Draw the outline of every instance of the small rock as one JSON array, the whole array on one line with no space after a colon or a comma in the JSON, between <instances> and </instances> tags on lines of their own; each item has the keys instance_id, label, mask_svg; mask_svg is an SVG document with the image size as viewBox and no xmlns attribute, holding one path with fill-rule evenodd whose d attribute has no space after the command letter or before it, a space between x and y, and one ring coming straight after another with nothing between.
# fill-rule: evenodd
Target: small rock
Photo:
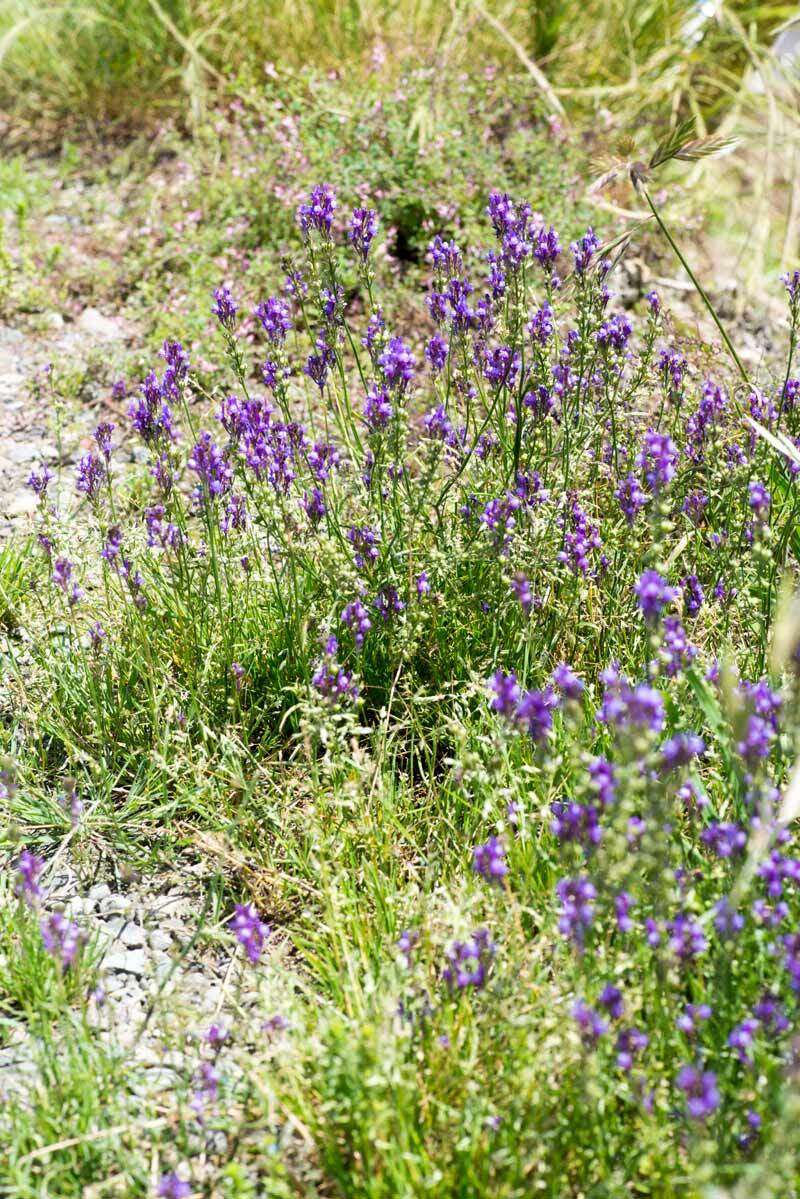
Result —
<instances>
[{"instance_id":1,"label":"small rock","mask_svg":"<svg viewBox=\"0 0 800 1199\"><path fill-rule=\"evenodd\" d=\"M121 914L127 913L131 907L131 902L126 896L118 894L113 894L100 904L101 911L106 915Z\"/></svg>"},{"instance_id":2,"label":"small rock","mask_svg":"<svg viewBox=\"0 0 800 1199\"><path fill-rule=\"evenodd\" d=\"M167 933L160 929L152 929L149 934L148 939L150 947L154 950L161 951L169 951L172 946L172 939Z\"/></svg>"},{"instance_id":3,"label":"small rock","mask_svg":"<svg viewBox=\"0 0 800 1199\"><path fill-rule=\"evenodd\" d=\"M116 951L108 955L104 962L105 968L110 971L131 974L137 976L145 975L147 963L146 955L143 949L133 949Z\"/></svg>"},{"instance_id":4,"label":"small rock","mask_svg":"<svg viewBox=\"0 0 800 1199\"><path fill-rule=\"evenodd\" d=\"M121 931L119 938L123 945L130 949L140 948L145 945L145 934L143 929L138 925L132 922L128 922Z\"/></svg>"},{"instance_id":5,"label":"small rock","mask_svg":"<svg viewBox=\"0 0 800 1199\"><path fill-rule=\"evenodd\" d=\"M110 888L107 883L99 883L92 886L88 892L88 897L92 902L96 904L112 895Z\"/></svg>"},{"instance_id":6,"label":"small rock","mask_svg":"<svg viewBox=\"0 0 800 1199\"><path fill-rule=\"evenodd\" d=\"M64 324L64 319L61 313L54 311L44 314L43 319L43 323L45 327L56 330L63 328Z\"/></svg>"},{"instance_id":7,"label":"small rock","mask_svg":"<svg viewBox=\"0 0 800 1199\"><path fill-rule=\"evenodd\" d=\"M96 308L90 307L83 311L77 322L78 326L85 332L97 337L106 339L121 338L122 331L116 322L100 313Z\"/></svg>"}]
</instances>

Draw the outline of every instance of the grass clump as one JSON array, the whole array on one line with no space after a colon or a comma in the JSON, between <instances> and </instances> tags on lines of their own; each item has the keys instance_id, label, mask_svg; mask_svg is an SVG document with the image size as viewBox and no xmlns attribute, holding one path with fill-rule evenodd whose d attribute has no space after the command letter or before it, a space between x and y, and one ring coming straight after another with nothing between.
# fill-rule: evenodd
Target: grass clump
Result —
<instances>
[{"instance_id":1,"label":"grass clump","mask_svg":"<svg viewBox=\"0 0 800 1199\"><path fill-rule=\"evenodd\" d=\"M799 965L795 787L785 783L798 752L797 628L789 606L769 652L782 581L796 576L797 379L793 376L800 279L787 274L790 354L774 378L702 377L670 334L669 315L655 292L634 316L614 304L614 259L591 228L565 246L552 225L499 189L487 201L495 242L482 253L433 236L424 316L407 328L381 304L378 213L361 204L342 222L334 190L318 184L297 208L302 252L286 262L284 287L264 296L220 283L212 298L223 378L168 337L158 365L125 397L129 433L102 422L76 470L73 514L46 466L36 470L38 566L14 585L4 651L9 670L6 748L15 755L20 786L6 788L8 814L26 826L27 857L16 847L19 922L36 903L37 856L67 823L78 847L96 837L165 850L165 829L201 846L215 877L213 939L239 942L258 992L257 1014L240 1009L231 1035L200 1051L216 1079L197 1084L197 1059L176 1086L182 1151L191 1158L211 1127L226 1132L225 1144L188 1170L196 1184L247 1193L370 1196L483 1193L700 1195L710 1183L783 1196L797 1181L790 1132L796 1113L795 1030ZM50 928L36 960L71 978L76 931ZM55 818L52 798L68 774L87 803ZM139 439L138 465L123 470L120 436ZM147 1193L140 1160L133 1157L128 1193Z\"/></svg>"}]
</instances>

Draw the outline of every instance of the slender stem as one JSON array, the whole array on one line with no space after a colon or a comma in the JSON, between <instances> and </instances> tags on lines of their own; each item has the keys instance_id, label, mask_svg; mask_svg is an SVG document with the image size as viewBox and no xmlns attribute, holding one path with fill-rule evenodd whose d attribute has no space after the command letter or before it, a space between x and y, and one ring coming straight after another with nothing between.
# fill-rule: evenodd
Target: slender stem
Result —
<instances>
[{"instance_id":1,"label":"slender stem","mask_svg":"<svg viewBox=\"0 0 800 1199\"><path fill-rule=\"evenodd\" d=\"M746 385L750 387L750 381L747 373L727 333L718 316L710 299L689 265L681 250L673 238L657 210L646 188L640 185L640 189L658 225L704 303L722 338Z\"/></svg>"}]
</instances>

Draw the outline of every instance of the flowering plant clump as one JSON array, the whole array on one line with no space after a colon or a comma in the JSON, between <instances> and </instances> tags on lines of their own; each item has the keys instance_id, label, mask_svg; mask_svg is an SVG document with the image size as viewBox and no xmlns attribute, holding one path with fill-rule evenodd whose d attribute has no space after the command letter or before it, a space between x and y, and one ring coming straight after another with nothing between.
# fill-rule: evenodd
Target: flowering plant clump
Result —
<instances>
[{"instance_id":1,"label":"flowering plant clump","mask_svg":"<svg viewBox=\"0 0 800 1199\"><path fill-rule=\"evenodd\" d=\"M787 774L800 749L800 627L770 639L786 577L796 571L800 410L792 367L757 391L699 372L669 337L665 310L654 293L641 314L622 310L615 297L613 264L592 228L569 244L532 206L493 190L486 206L495 241L487 251L433 237L423 316L406 329L379 303L378 216L362 201L348 216L331 186L317 186L296 212L303 251L278 295L244 297L233 282L214 291L212 311L228 377L211 387L193 351L170 339L128 403L129 430L147 466L130 482L107 423L78 465L74 488L91 519L91 552L79 552L50 500L48 471L34 472L42 576L35 597L49 596L49 636L32 636L23 675L29 696L49 697L41 753L135 791L143 769L158 813L182 808L235 829L265 866L276 911L287 913L289 951L252 902L237 902L224 936L241 944L256 976L286 964L308 1029L287 1065L270 1060L269 1083L243 1084L243 1107L294 1113L338 1190L375 1195L374 1179L396 1178L385 1194L417 1193L422 1177L492 1195L607 1193L610 1185L656 1195L757 1174L762 1188L790 1186L800 962L800 857ZM79 948L78 930L60 914L41 925L46 948L67 968ZM19 856L15 888L23 909L38 904L40 864L32 854ZM214 1108L220 1075L207 1061L192 1075L196 1109ZM798 312L795 275L787 283L793 351ZM163 1175L159 1193L185 1193L178 1175Z\"/></svg>"}]
</instances>

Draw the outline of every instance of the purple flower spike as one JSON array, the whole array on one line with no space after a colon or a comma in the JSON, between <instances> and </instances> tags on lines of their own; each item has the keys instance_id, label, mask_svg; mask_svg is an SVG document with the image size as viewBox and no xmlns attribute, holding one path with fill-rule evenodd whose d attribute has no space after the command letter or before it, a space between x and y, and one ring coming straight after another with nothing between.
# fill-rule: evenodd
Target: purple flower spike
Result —
<instances>
[{"instance_id":1,"label":"purple flower spike","mask_svg":"<svg viewBox=\"0 0 800 1199\"><path fill-rule=\"evenodd\" d=\"M17 875L14 886L14 894L32 908L42 896L39 880L45 864L42 858L25 848L20 854L16 864L17 870Z\"/></svg>"},{"instance_id":2,"label":"purple flower spike","mask_svg":"<svg viewBox=\"0 0 800 1199\"><path fill-rule=\"evenodd\" d=\"M73 964L79 948L84 938L77 924L68 920L64 913L56 911L42 921L40 927L42 938L45 948L60 964L62 969L67 969Z\"/></svg>"},{"instance_id":3,"label":"purple flower spike","mask_svg":"<svg viewBox=\"0 0 800 1199\"><path fill-rule=\"evenodd\" d=\"M473 870L489 882L498 882L508 874L505 846L500 838L493 836L484 844L475 846L472 852L472 862Z\"/></svg>"},{"instance_id":4,"label":"purple flower spike","mask_svg":"<svg viewBox=\"0 0 800 1199\"><path fill-rule=\"evenodd\" d=\"M720 1096L717 1086L717 1076L711 1071L704 1071L695 1065L687 1064L681 1068L676 1078L676 1085L687 1097L687 1112L692 1119L702 1121L712 1114L720 1104Z\"/></svg>"},{"instance_id":5,"label":"purple flower spike","mask_svg":"<svg viewBox=\"0 0 800 1199\"><path fill-rule=\"evenodd\" d=\"M237 939L245 948L249 960L255 965L261 957L265 942L271 931L270 927L261 921L259 914L252 904L237 904L234 913L229 922L229 927Z\"/></svg>"},{"instance_id":6,"label":"purple flower spike","mask_svg":"<svg viewBox=\"0 0 800 1199\"><path fill-rule=\"evenodd\" d=\"M160 1176L157 1192L158 1199L186 1199L191 1193L191 1185L187 1181L180 1179L174 1171Z\"/></svg>"}]
</instances>

